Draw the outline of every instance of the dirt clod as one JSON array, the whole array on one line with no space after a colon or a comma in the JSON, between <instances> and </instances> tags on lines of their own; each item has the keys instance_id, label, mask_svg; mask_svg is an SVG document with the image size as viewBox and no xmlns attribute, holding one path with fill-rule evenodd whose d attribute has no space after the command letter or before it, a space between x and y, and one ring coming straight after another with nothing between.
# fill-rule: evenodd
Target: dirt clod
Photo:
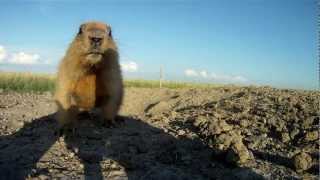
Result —
<instances>
[{"instance_id":1,"label":"dirt clod","mask_svg":"<svg viewBox=\"0 0 320 180\"><path fill-rule=\"evenodd\" d=\"M221 134L222 132L226 132L231 130L232 128L233 127L228 124L223 120L214 120L209 126L210 130L212 133L213 134Z\"/></svg>"},{"instance_id":2,"label":"dirt clod","mask_svg":"<svg viewBox=\"0 0 320 180\"><path fill-rule=\"evenodd\" d=\"M319 139L319 134L318 130L314 130L316 131L307 132L305 136L305 141L314 141Z\"/></svg>"},{"instance_id":3,"label":"dirt clod","mask_svg":"<svg viewBox=\"0 0 320 180\"><path fill-rule=\"evenodd\" d=\"M293 157L293 162L295 167L298 172L300 172L304 171L308 169L312 166L312 160L311 156L308 153L302 152L298 154Z\"/></svg>"},{"instance_id":4,"label":"dirt clod","mask_svg":"<svg viewBox=\"0 0 320 180\"><path fill-rule=\"evenodd\" d=\"M252 159L252 155L251 154L245 145L240 141L239 142L235 142L233 143L228 151L226 159L229 162L240 166L246 164L248 160Z\"/></svg>"}]
</instances>

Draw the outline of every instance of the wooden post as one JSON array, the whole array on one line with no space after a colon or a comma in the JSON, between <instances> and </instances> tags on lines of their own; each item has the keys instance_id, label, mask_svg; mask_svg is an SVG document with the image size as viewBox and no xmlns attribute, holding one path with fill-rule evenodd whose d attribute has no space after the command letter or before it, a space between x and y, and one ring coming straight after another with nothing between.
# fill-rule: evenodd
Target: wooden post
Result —
<instances>
[{"instance_id":1,"label":"wooden post","mask_svg":"<svg viewBox=\"0 0 320 180\"><path fill-rule=\"evenodd\" d=\"M160 74L159 87L162 88L162 84L163 74L162 66L160 66Z\"/></svg>"}]
</instances>

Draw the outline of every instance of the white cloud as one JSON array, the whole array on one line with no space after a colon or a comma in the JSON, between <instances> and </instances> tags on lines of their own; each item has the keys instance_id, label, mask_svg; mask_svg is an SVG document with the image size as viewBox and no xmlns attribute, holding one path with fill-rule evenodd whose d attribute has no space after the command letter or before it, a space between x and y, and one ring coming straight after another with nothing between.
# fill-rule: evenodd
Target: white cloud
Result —
<instances>
[{"instance_id":1,"label":"white cloud","mask_svg":"<svg viewBox=\"0 0 320 180\"><path fill-rule=\"evenodd\" d=\"M7 56L6 49L2 46L0 44L0 62L3 62Z\"/></svg>"},{"instance_id":2,"label":"white cloud","mask_svg":"<svg viewBox=\"0 0 320 180\"><path fill-rule=\"evenodd\" d=\"M185 73L186 76L191 77L196 77L200 75L194 70L192 69L186 69L184 73Z\"/></svg>"},{"instance_id":3,"label":"white cloud","mask_svg":"<svg viewBox=\"0 0 320 180\"><path fill-rule=\"evenodd\" d=\"M227 75L220 75L222 74L218 75L219 74L212 73L211 78L217 81L232 81L232 77Z\"/></svg>"},{"instance_id":4,"label":"white cloud","mask_svg":"<svg viewBox=\"0 0 320 180\"><path fill-rule=\"evenodd\" d=\"M128 62L122 62L121 65L122 70L126 72L136 72L138 70L138 66L136 62L130 61L126 61Z\"/></svg>"},{"instance_id":5,"label":"white cloud","mask_svg":"<svg viewBox=\"0 0 320 180\"><path fill-rule=\"evenodd\" d=\"M244 83L249 81L244 77L242 76L237 75L239 76L222 75L218 75L214 73L212 73L211 76L211 78L217 81L229 82L233 82Z\"/></svg>"},{"instance_id":6,"label":"white cloud","mask_svg":"<svg viewBox=\"0 0 320 180\"><path fill-rule=\"evenodd\" d=\"M246 77L240 76L236 76L233 78L235 81L242 82L246 82L249 80L245 78Z\"/></svg>"},{"instance_id":7,"label":"white cloud","mask_svg":"<svg viewBox=\"0 0 320 180\"><path fill-rule=\"evenodd\" d=\"M39 62L40 58L40 55L39 54L27 53L23 52L20 52L12 54L11 58L8 59L8 63L15 64L37 64L41 62Z\"/></svg>"},{"instance_id":8,"label":"white cloud","mask_svg":"<svg viewBox=\"0 0 320 180\"><path fill-rule=\"evenodd\" d=\"M201 70L199 74L204 78L207 78L208 76L208 75L207 71L203 70L202 72Z\"/></svg>"},{"instance_id":9,"label":"white cloud","mask_svg":"<svg viewBox=\"0 0 320 180\"><path fill-rule=\"evenodd\" d=\"M40 55L36 53L27 53L22 51L20 52L13 52L15 53L7 52L7 51L5 47L0 45L0 63L5 64L11 64L26 65L45 64L50 64L50 60L42 61Z\"/></svg>"},{"instance_id":10,"label":"white cloud","mask_svg":"<svg viewBox=\"0 0 320 180\"><path fill-rule=\"evenodd\" d=\"M215 79L218 78L218 75L214 73L211 73L211 77Z\"/></svg>"},{"instance_id":11,"label":"white cloud","mask_svg":"<svg viewBox=\"0 0 320 180\"><path fill-rule=\"evenodd\" d=\"M187 77L198 77L202 78L209 79L219 82L236 83L244 83L248 82L248 78L247 80L245 77L237 75L238 76L233 76L221 74L211 73L210 74L205 70L198 71L191 69L186 69L184 73Z\"/></svg>"}]
</instances>

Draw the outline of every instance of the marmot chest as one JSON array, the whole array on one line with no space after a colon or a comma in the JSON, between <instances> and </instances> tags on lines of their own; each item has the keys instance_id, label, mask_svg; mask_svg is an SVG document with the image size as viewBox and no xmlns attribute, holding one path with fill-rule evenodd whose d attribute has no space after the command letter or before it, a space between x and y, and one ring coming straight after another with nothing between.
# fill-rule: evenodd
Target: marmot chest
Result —
<instances>
[{"instance_id":1,"label":"marmot chest","mask_svg":"<svg viewBox=\"0 0 320 180\"><path fill-rule=\"evenodd\" d=\"M94 74L89 74L80 78L76 84L75 91L76 96L76 100L75 100L78 107L87 110L92 108L95 106L96 96L96 75Z\"/></svg>"}]
</instances>

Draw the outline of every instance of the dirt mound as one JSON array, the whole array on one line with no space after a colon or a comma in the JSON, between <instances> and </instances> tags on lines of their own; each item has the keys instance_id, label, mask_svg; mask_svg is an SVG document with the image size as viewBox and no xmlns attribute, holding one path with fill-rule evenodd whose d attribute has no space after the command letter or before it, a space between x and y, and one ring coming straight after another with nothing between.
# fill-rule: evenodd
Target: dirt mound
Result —
<instances>
[{"instance_id":1,"label":"dirt mound","mask_svg":"<svg viewBox=\"0 0 320 180\"><path fill-rule=\"evenodd\" d=\"M121 113L123 122L119 123L116 127L109 128L101 127L95 120L95 114L79 117L79 123L76 131L73 135L62 137L56 136L57 124L53 118L54 106L50 94L32 94L0 93L0 179L44 179L59 178L126 179L299 179L305 178L319 179L319 157L318 153L319 145L319 111L320 93L309 91L281 90L265 87L258 88L254 87L222 87L208 89L184 89L180 90L129 88L125 93L125 101Z\"/></svg>"}]
</instances>

